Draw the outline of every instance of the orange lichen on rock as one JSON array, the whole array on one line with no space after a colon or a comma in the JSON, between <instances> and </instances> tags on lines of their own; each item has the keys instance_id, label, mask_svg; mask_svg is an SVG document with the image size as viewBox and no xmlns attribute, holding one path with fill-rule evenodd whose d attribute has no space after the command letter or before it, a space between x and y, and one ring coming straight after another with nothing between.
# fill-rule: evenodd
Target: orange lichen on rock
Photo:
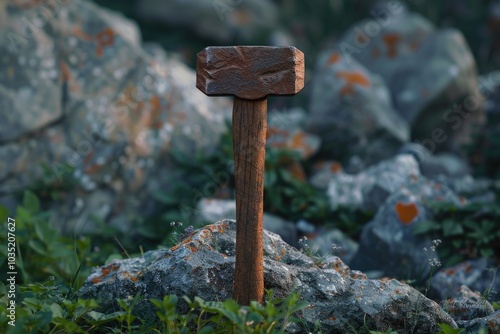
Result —
<instances>
[{"instance_id":1,"label":"orange lichen on rock","mask_svg":"<svg viewBox=\"0 0 500 334\"><path fill-rule=\"evenodd\" d=\"M418 207L415 203L406 203L398 202L395 206L395 210L400 221L404 224L410 224L418 215L419 214Z\"/></svg>"},{"instance_id":2,"label":"orange lichen on rock","mask_svg":"<svg viewBox=\"0 0 500 334\"><path fill-rule=\"evenodd\" d=\"M337 173L342 172L343 168L341 164L337 162L333 162L330 167L330 171L336 174Z\"/></svg>"},{"instance_id":3,"label":"orange lichen on rock","mask_svg":"<svg viewBox=\"0 0 500 334\"><path fill-rule=\"evenodd\" d=\"M239 25L248 25L251 23L253 14L251 11L244 7L234 11L232 15L232 20L238 24Z\"/></svg>"},{"instance_id":4,"label":"orange lichen on rock","mask_svg":"<svg viewBox=\"0 0 500 334\"><path fill-rule=\"evenodd\" d=\"M328 66L336 63L341 59L341 55L337 52L333 52L329 57L326 64Z\"/></svg>"},{"instance_id":5,"label":"orange lichen on rock","mask_svg":"<svg viewBox=\"0 0 500 334\"><path fill-rule=\"evenodd\" d=\"M358 43L363 44L363 45L369 41L367 38L367 36L361 33L357 33L356 37L355 37Z\"/></svg>"},{"instance_id":6,"label":"orange lichen on rock","mask_svg":"<svg viewBox=\"0 0 500 334\"><path fill-rule=\"evenodd\" d=\"M151 107L151 112L149 115L149 123L152 128L156 129L160 129L162 128L164 123L161 119L161 113L162 109L161 104L161 100L159 96L153 96L150 101Z\"/></svg>"},{"instance_id":7,"label":"orange lichen on rock","mask_svg":"<svg viewBox=\"0 0 500 334\"><path fill-rule=\"evenodd\" d=\"M216 232L221 234L226 232L229 228L229 224L217 224L213 225L205 226L204 228L209 230L212 232Z\"/></svg>"},{"instance_id":8,"label":"orange lichen on rock","mask_svg":"<svg viewBox=\"0 0 500 334\"><path fill-rule=\"evenodd\" d=\"M305 143L306 134L304 132L300 131L296 133L295 133L292 138L292 145L291 143L292 148L296 149L297 148L301 148L305 146L306 146Z\"/></svg>"},{"instance_id":9,"label":"orange lichen on rock","mask_svg":"<svg viewBox=\"0 0 500 334\"><path fill-rule=\"evenodd\" d=\"M307 178L306 174L302 166L298 161L294 161L289 165L287 169L294 178L302 182L306 182L306 178Z\"/></svg>"},{"instance_id":10,"label":"orange lichen on rock","mask_svg":"<svg viewBox=\"0 0 500 334\"><path fill-rule=\"evenodd\" d=\"M387 48L387 55L389 58L393 58L397 56L397 47L400 41L401 41L401 37L400 34L396 33L389 33L382 37L382 41L383 41Z\"/></svg>"},{"instance_id":11,"label":"orange lichen on rock","mask_svg":"<svg viewBox=\"0 0 500 334\"><path fill-rule=\"evenodd\" d=\"M123 272L123 277L129 279L134 282L136 282L139 280L139 276L141 275L133 275L127 272Z\"/></svg>"},{"instance_id":12,"label":"orange lichen on rock","mask_svg":"<svg viewBox=\"0 0 500 334\"><path fill-rule=\"evenodd\" d=\"M98 57L102 57L105 48L114 44L115 33L114 32L111 28L108 27L103 30L97 34L96 38L97 44L96 54Z\"/></svg>"},{"instance_id":13,"label":"orange lichen on rock","mask_svg":"<svg viewBox=\"0 0 500 334\"><path fill-rule=\"evenodd\" d=\"M336 75L338 77L345 80L346 82L345 86L341 89L340 94L341 96L352 95L354 94L354 86L370 87L371 83L370 79L364 74L360 72L343 71L339 71Z\"/></svg>"},{"instance_id":14,"label":"orange lichen on rock","mask_svg":"<svg viewBox=\"0 0 500 334\"><path fill-rule=\"evenodd\" d=\"M275 126L270 126L267 128L266 135L266 139L272 138L273 136L278 135L287 136L289 135L289 131Z\"/></svg>"},{"instance_id":15,"label":"orange lichen on rock","mask_svg":"<svg viewBox=\"0 0 500 334\"><path fill-rule=\"evenodd\" d=\"M66 62L65 61L61 61L60 66L60 79L61 83L65 83L72 80L72 77L71 72Z\"/></svg>"}]
</instances>

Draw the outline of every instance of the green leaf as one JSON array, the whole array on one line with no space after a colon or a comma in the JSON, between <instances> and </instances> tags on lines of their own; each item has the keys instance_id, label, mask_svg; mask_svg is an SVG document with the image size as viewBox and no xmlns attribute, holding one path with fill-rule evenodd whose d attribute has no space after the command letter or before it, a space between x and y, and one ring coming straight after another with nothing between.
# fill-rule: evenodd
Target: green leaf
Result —
<instances>
[{"instance_id":1,"label":"green leaf","mask_svg":"<svg viewBox=\"0 0 500 334\"><path fill-rule=\"evenodd\" d=\"M485 258L491 258L493 256L494 252L492 249L488 248L482 248L484 249L480 249L481 256Z\"/></svg>"},{"instance_id":2,"label":"green leaf","mask_svg":"<svg viewBox=\"0 0 500 334\"><path fill-rule=\"evenodd\" d=\"M202 329L198 331L198 334L210 334L215 332L215 329L213 327L209 326L204 326L206 327L200 328Z\"/></svg>"},{"instance_id":3,"label":"green leaf","mask_svg":"<svg viewBox=\"0 0 500 334\"><path fill-rule=\"evenodd\" d=\"M443 232L444 236L460 235L464 232L462 227L459 223L455 221L450 219L446 219L443 223Z\"/></svg>"},{"instance_id":4,"label":"green leaf","mask_svg":"<svg viewBox=\"0 0 500 334\"><path fill-rule=\"evenodd\" d=\"M0 205L0 221L3 222L7 221L9 217L9 212L7 208L2 205Z\"/></svg>"},{"instance_id":5,"label":"green leaf","mask_svg":"<svg viewBox=\"0 0 500 334\"><path fill-rule=\"evenodd\" d=\"M64 311L63 310L58 304L54 303L50 305L50 309L54 318L59 317L61 318L65 316L63 315Z\"/></svg>"},{"instance_id":6,"label":"green leaf","mask_svg":"<svg viewBox=\"0 0 500 334\"><path fill-rule=\"evenodd\" d=\"M43 256L47 255L46 248L45 250L45 245L39 240L32 239L28 241L28 245L31 246L29 247L39 254Z\"/></svg>"},{"instance_id":7,"label":"green leaf","mask_svg":"<svg viewBox=\"0 0 500 334\"><path fill-rule=\"evenodd\" d=\"M277 179L277 174L275 170L266 170L264 175L265 183L265 187L271 187L276 183Z\"/></svg>"},{"instance_id":8,"label":"green leaf","mask_svg":"<svg viewBox=\"0 0 500 334\"><path fill-rule=\"evenodd\" d=\"M179 203L179 198L170 193L169 193L158 191L154 192L153 193L153 197L160 202L167 205L175 205Z\"/></svg>"},{"instance_id":9,"label":"green leaf","mask_svg":"<svg viewBox=\"0 0 500 334\"><path fill-rule=\"evenodd\" d=\"M71 320L66 319L62 317L55 317L54 320L55 323L61 325L66 333L87 333L82 328L73 321Z\"/></svg>"},{"instance_id":10,"label":"green leaf","mask_svg":"<svg viewBox=\"0 0 500 334\"><path fill-rule=\"evenodd\" d=\"M415 225L412 230L412 233L416 235L427 234L431 232L440 230L441 228L439 224L433 221L423 221L418 224Z\"/></svg>"},{"instance_id":11,"label":"green leaf","mask_svg":"<svg viewBox=\"0 0 500 334\"><path fill-rule=\"evenodd\" d=\"M31 214L38 212L40 208L40 203L38 198L33 192L29 191L25 191L24 194L23 201L23 205Z\"/></svg>"},{"instance_id":12,"label":"green leaf","mask_svg":"<svg viewBox=\"0 0 500 334\"><path fill-rule=\"evenodd\" d=\"M98 312L94 311L90 311L89 310L88 315L92 320L89 321L94 325L101 325L109 322L114 321L125 315L127 313L124 311L120 311L114 312L110 314L105 314Z\"/></svg>"},{"instance_id":13,"label":"green leaf","mask_svg":"<svg viewBox=\"0 0 500 334\"><path fill-rule=\"evenodd\" d=\"M461 328L456 329L447 324L441 323L437 324L441 327L441 331L437 333L440 334L457 334L461 333L466 330L465 329Z\"/></svg>"}]
</instances>

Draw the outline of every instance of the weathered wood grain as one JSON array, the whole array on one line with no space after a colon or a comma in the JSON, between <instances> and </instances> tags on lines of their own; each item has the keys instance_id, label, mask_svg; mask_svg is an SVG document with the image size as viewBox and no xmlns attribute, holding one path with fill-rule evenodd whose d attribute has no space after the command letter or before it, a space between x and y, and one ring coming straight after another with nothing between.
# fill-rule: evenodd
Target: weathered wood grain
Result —
<instances>
[{"instance_id":1,"label":"weathered wood grain","mask_svg":"<svg viewBox=\"0 0 500 334\"><path fill-rule=\"evenodd\" d=\"M243 305L249 305L251 300L262 301L264 290L263 259L263 207L264 173L267 118L267 99L253 100L246 100L235 97L233 112L233 143L235 174L236 200L236 250L235 269L233 287L233 299Z\"/></svg>"},{"instance_id":2,"label":"weathered wood grain","mask_svg":"<svg viewBox=\"0 0 500 334\"><path fill-rule=\"evenodd\" d=\"M209 47L200 52L197 57L197 87L207 95L233 95L245 99L257 99L272 95L290 95L298 93L304 87L304 54L294 47L243 46L230 46L226 47Z\"/></svg>"}]
</instances>

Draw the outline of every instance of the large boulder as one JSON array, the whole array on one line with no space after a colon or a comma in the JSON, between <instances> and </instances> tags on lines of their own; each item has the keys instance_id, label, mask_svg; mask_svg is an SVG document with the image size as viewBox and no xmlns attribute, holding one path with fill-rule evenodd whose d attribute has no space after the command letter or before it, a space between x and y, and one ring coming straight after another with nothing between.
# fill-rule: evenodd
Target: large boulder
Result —
<instances>
[{"instance_id":1,"label":"large boulder","mask_svg":"<svg viewBox=\"0 0 500 334\"><path fill-rule=\"evenodd\" d=\"M328 151L329 156L338 159L360 154L367 163L371 164L390 157L399 149L400 145L409 139L408 125L395 111L392 105L390 93L381 77L373 74L357 61L344 56L338 48L334 50L323 52L318 59L312 85L312 89L310 101L310 114L306 126L306 130L319 135L323 141L323 150Z\"/></svg>"},{"instance_id":2,"label":"large boulder","mask_svg":"<svg viewBox=\"0 0 500 334\"><path fill-rule=\"evenodd\" d=\"M230 115L230 101L221 98L210 99L195 88L195 73L186 66L157 47L142 47L137 26L122 16L100 8L91 2L82 0L62 1L32 2L16 1L0 7L0 14L6 17L0 25L0 35L5 36L0 42L0 66L5 69L0 76L0 181L2 201L16 207L12 194L30 187L41 180L46 194L55 189L62 193L62 199L54 204L53 222L62 229L84 232L96 229L95 221L112 221L117 227L126 230L140 210L143 216L155 211L151 194L157 189L168 189L169 164L166 154L173 149L181 150L189 154L198 151L209 153L216 147L221 133L226 130L225 121Z\"/></svg>"},{"instance_id":3,"label":"large boulder","mask_svg":"<svg viewBox=\"0 0 500 334\"><path fill-rule=\"evenodd\" d=\"M385 332L389 327L401 333L408 327L414 328L413 333L433 333L439 330L438 323L445 323L456 328L453 319L434 302L430 300L411 287L396 280L383 281L366 279L364 275L351 271L339 258L335 258L319 267L308 257L282 241L276 234L264 230L264 274L265 288L272 288L277 296L285 296L295 290L311 305L302 311L302 322L309 328L313 328L318 320L324 333L342 333L365 326ZM198 296L208 300L223 300L231 297L235 254L236 222L227 220L197 230L170 249L147 252L142 257L115 261L93 271L80 291L80 297L97 299L104 310L111 312L117 307L116 298L126 299L139 293L148 298L135 304L134 310L141 318L152 319L156 317L154 307L147 299L152 298L162 299L166 294L186 295L191 298ZM306 332L305 327L299 332Z\"/></svg>"},{"instance_id":4,"label":"large boulder","mask_svg":"<svg viewBox=\"0 0 500 334\"><path fill-rule=\"evenodd\" d=\"M413 176L399 185L398 189L390 195L379 209L374 219L364 226L361 234L359 250L349 264L352 268L363 271L377 271L384 275L406 279L417 279L421 281L427 280L431 267L440 265L439 259L435 250L437 241L432 241L426 237L412 234L414 227L426 220L431 218L431 213L428 207L429 202L444 202L461 205L460 198L445 186L421 176Z\"/></svg>"},{"instance_id":5,"label":"large boulder","mask_svg":"<svg viewBox=\"0 0 500 334\"><path fill-rule=\"evenodd\" d=\"M348 30L338 42L338 46L345 56L358 61L370 71L380 75L386 82L392 94L395 107L403 118L410 123L412 139L417 140L427 146L433 152L447 149L458 150L461 145L470 141L473 127L484 122L483 102L484 98L478 88L474 58L462 34L458 30L448 29L436 31L432 24L424 18L405 9L400 2L388 1L382 7L372 11L373 18L356 23Z\"/></svg>"}]
</instances>

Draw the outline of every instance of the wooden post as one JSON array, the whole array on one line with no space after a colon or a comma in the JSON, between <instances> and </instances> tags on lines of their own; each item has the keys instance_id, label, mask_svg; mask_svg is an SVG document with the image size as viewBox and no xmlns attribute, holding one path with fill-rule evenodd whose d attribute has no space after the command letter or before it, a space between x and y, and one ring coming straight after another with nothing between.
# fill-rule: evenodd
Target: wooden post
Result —
<instances>
[{"instance_id":1,"label":"wooden post","mask_svg":"<svg viewBox=\"0 0 500 334\"><path fill-rule=\"evenodd\" d=\"M236 196L236 253L233 289L233 297L239 304L249 305L252 300L262 302L264 291L263 258L263 199L266 133L267 121L267 95L290 95L298 93L304 87L304 54L294 47L278 47L238 46L236 47L208 47L197 55L197 87L207 95L234 95L233 116L233 144L235 168Z\"/></svg>"}]
</instances>

